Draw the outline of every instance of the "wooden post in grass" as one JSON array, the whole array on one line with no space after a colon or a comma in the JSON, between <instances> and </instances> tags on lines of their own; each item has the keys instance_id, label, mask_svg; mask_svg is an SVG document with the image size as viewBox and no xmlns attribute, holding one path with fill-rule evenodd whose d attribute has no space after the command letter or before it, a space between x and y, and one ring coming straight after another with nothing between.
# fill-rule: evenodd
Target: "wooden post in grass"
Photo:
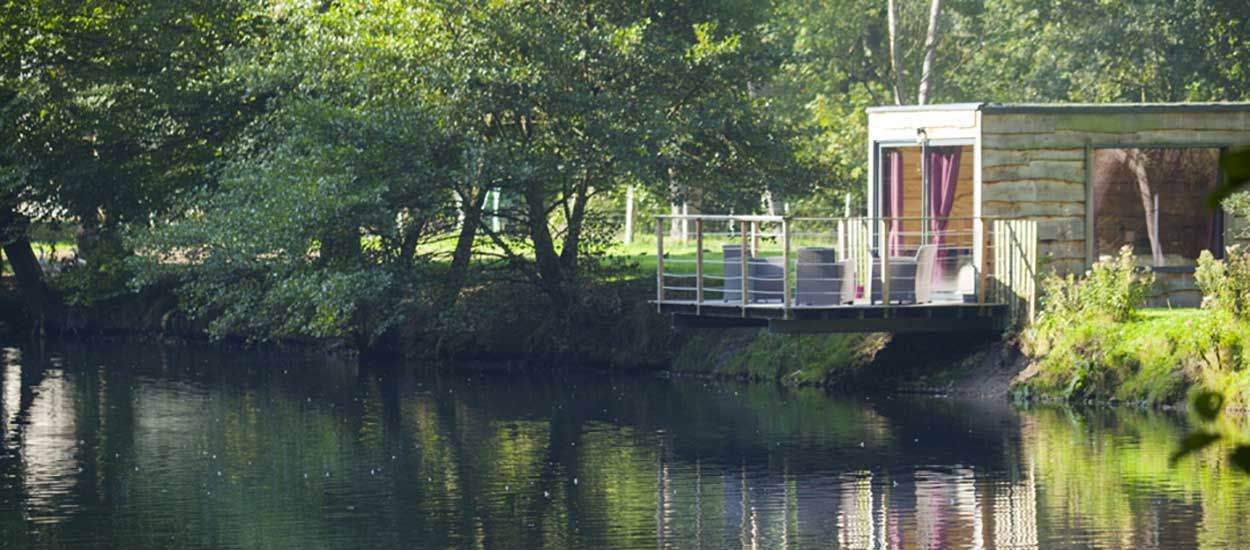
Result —
<instances>
[{"instance_id":1,"label":"wooden post in grass","mask_svg":"<svg viewBox=\"0 0 1250 550\"><path fill-rule=\"evenodd\" d=\"M656 231L657 259L657 311L662 311L662 304L664 297L664 252L663 248L664 226L661 219L657 218Z\"/></svg>"},{"instance_id":2,"label":"wooden post in grass","mask_svg":"<svg viewBox=\"0 0 1250 550\"><path fill-rule=\"evenodd\" d=\"M701 217L695 220L696 242L697 249L696 256L696 296L697 312L701 314L701 306L704 300L704 221Z\"/></svg>"},{"instance_id":3,"label":"wooden post in grass","mask_svg":"<svg viewBox=\"0 0 1250 550\"><path fill-rule=\"evenodd\" d=\"M749 302L748 265L748 240L750 236L748 233L748 222L742 221L740 224L741 241L740 268L741 305L745 307ZM745 308L742 313L745 315Z\"/></svg>"},{"instance_id":4,"label":"wooden post in grass","mask_svg":"<svg viewBox=\"0 0 1250 550\"><path fill-rule=\"evenodd\" d=\"M784 317L789 320L791 316L791 297L792 293L791 282L791 242L789 222L789 218L783 218L781 224L783 252L783 303Z\"/></svg>"}]
</instances>

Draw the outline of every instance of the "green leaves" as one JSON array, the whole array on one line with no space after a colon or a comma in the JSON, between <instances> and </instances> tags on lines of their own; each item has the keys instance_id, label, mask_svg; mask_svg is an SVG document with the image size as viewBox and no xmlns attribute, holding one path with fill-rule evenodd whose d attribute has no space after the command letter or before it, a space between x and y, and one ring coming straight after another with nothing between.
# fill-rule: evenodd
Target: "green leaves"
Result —
<instances>
[{"instance_id":1,"label":"green leaves","mask_svg":"<svg viewBox=\"0 0 1250 550\"><path fill-rule=\"evenodd\" d=\"M1219 393L1211 391L1203 391L1194 395L1191 399L1191 404L1193 409L1204 421L1211 422L1217 419L1221 412L1225 401L1225 397Z\"/></svg>"},{"instance_id":2,"label":"green leaves","mask_svg":"<svg viewBox=\"0 0 1250 550\"><path fill-rule=\"evenodd\" d=\"M1197 432L1188 435L1182 439L1177 450L1170 456L1169 461L1173 465L1181 459L1212 444L1222 438L1217 434L1205 432Z\"/></svg>"},{"instance_id":3,"label":"green leaves","mask_svg":"<svg viewBox=\"0 0 1250 550\"><path fill-rule=\"evenodd\" d=\"M1242 148L1225 153L1220 160L1220 164L1223 175L1223 181L1208 195L1207 202L1208 206L1213 209L1220 208L1224 201L1234 193L1244 188L1250 181L1250 148Z\"/></svg>"},{"instance_id":4,"label":"green leaves","mask_svg":"<svg viewBox=\"0 0 1250 550\"><path fill-rule=\"evenodd\" d=\"M1221 413L1226 399L1221 393L1210 391L1201 391L1194 394L1191 398L1191 406L1193 411L1204 421L1209 423L1217 420ZM1180 460L1217 442L1224 440L1224 436L1213 432L1199 431L1188 435L1179 443L1177 450L1170 456L1170 464L1174 466ZM1228 456L1232 465L1245 473L1250 474L1250 445L1237 445Z\"/></svg>"},{"instance_id":5,"label":"green leaves","mask_svg":"<svg viewBox=\"0 0 1250 550\"><path fill-rule=\"evenodd\" d=\"M1250 445L1240 445L1231 452L1229 457L1231 462L1244 473L1250 474Z\"/></svg>"}]
</instances>

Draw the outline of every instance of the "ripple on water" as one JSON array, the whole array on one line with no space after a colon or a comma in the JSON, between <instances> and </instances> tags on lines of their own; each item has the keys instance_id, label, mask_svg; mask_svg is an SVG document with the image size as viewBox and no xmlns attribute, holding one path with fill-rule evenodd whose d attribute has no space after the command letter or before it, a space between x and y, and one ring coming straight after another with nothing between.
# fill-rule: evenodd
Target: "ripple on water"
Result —
<instances>
[{"instance_id":1,"label":"ripple on water","mask_svg":"<svg viewBox=\"0 0 1250 550\"><path fill-rule=\"evenodd\" d=\"M842 547L847 548L929 547L1061 548L1066 547L1249 547L1250 482L1229 470L1218 448L1172 468L1166 458L1185 427L1174 416L1136 411L1013 410L1001 403L972 403L905 397L872 400L774 388L604 376L445 376L432 372L375 372L352 365L301 357L128 347L61 349L50 358L6 350L0 385L0 536L21 546L44 543L129 547L407 547L417 543L428 548Z\"/></svg>"}]
</instances>

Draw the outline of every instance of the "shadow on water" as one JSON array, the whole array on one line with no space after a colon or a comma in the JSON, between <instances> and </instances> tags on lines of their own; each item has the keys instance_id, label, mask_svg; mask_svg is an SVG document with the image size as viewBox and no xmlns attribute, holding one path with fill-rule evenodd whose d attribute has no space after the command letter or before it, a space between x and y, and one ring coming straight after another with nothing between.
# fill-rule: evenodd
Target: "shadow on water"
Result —
<instances>
[{"instance_id":1,"label":"shadow on water","mask_svg":"<svg viewBox=\"0 0 1250 550\"><path fill-rule=\"evenodd\" d=\"M354 363L302 355L125 345L5 350L0 369L0 546L239 547L344 547L615 548L660 547L1017 548L1095 547L1118 548L1245 547L1250 544L1250 482L1230 470L1218 448L1171 469L1166 457L1185 428L1177 417L1137 411L1015 410L1003 402L827 395L818 391L607 375L513 376Z\"/></svg>"}]
</instances>

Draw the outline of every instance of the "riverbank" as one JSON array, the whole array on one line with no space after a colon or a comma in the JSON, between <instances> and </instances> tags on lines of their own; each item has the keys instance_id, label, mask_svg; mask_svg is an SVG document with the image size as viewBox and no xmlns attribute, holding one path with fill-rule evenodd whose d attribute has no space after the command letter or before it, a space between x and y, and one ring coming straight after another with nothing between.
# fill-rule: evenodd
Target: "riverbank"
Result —
<instances>
[{"instance_id":1,"label":"riverbank","mask_svg":"<svg viewBox=\"0 0 1250 550\"><path fill-rule=\"evenodd\" d=\"M602 302L572 318L552 314L540 298L520 287L483 288L468 296L456 311L441 318L414 318L365 349L348 341L311 339L275 344L342 354L391 355L413 360L452 363L474 369L522 371L572 365L610 371L667 371L674 375L877 392L911 392L1040 401L1123 402L1156 406L1180 405L1193 388L1214 389L1229 396L1232 405L1244 408L1250 379L1240 368L1243 350L1250 349L1250 325L1221 317L1215 310L1143 310L1122 323L1094 317L1046 335L1034 330L1008 342L999 334L950 336L868 334L776 335L761 329L672 329L669 320L647 303L652 283L638 279L601 284L594 293ZM154 288L74 309L61 336L82 339L100 338L206 343L235 350L252 345L240 336L210 342L205 321L188 318L170 291ZM20 303L11 291L0 293L0 333L31 335L34 328L20 313Z\"/></svg>"},{"instance_id":2,"label":"riverbank","mask_svg":"<svg viewBox=\"0 0 1250 550\"><path fill-rule=\"evenodd\" d=\"M1144 309L1127 319L1116 322L1102 320L1079 323L1067 327L1059 334L1048 335L1036 330L1026 335L1026 349L1034 360L1015 389L1016 395L1024 399L1121 402L1157 406L1182 404L1191 392L1201 390L1215 391L1225 396L1231 408L1245 409L1250 402L1250 372L1244 368L1244 355L1250 348L1250 324L1215 309Z\"/></svg>"},{"instance_id":3,"label":"riverbank","mask_svg":"<svg viewBox=\"0 0 1250 550\"><path fill-rule=\"evenodd\" d=\"M810 386L885 393L919 393L1002 399L1008 396L1011 384L1027 363L1013 342L1004 341L999 334L894 335L877 333L861 334L791 335L770 334L763 329L692 330L672 365L672 372L678 376L697 376L758 382L768 382L797 387Z\"/></svg>"}]
</instances>

